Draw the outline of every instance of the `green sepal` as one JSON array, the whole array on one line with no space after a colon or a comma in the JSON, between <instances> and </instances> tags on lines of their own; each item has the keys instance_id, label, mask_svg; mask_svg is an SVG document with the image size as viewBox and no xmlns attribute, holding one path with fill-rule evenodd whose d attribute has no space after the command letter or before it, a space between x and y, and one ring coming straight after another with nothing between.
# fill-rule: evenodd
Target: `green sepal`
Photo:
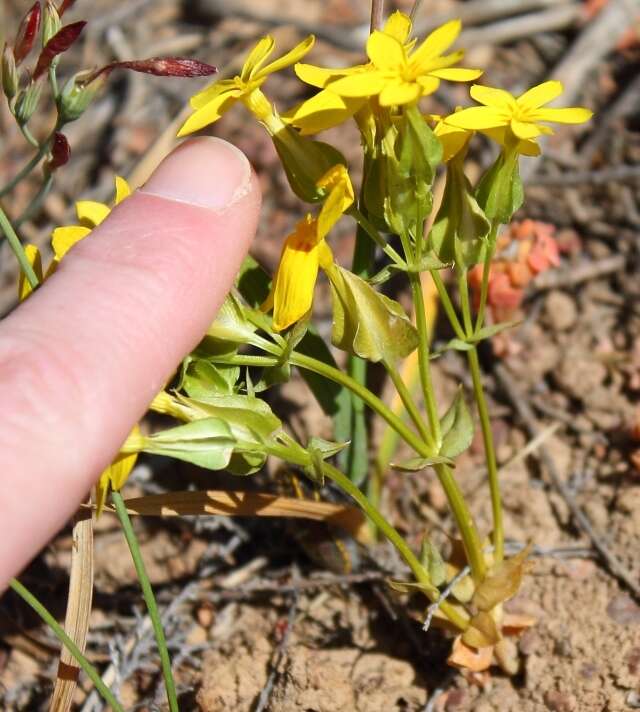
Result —
<instances>
[{"instance_id":1,"label":"green sepal","mask_svg":"<svg viewBox=\"0 0 640 712\"><path fill-rule=\"evenodd\" d=\"M310 458L310 464L304 470L311 480L320 486L324 486L323 461L334 456L344 450L350 443L338 443L329 441L316 437L312 437L307 447L307 452Z\"/></svg>"},{"instance_id":2,"label":"green sepal","mask_svg":"<svg viewBox=\"0 0 640 712\"><path fill-rule=\"evenodd\" d=\"M375 291L366 281L334 263L327 272L331 285L333 313L332 343L338 348L372 362L384 361L391 364L408 355L418 347L418 333L399 303Z\"/></svg>"},{"instance_id":3,"label":"green sepal","mask_svg":"<svg viewBox=\"0 0 640 712\"><path fill-rule=\"evenodd\" d=\"M462 389L459 389L452 404L441 420L442 443L440 449L440 455L450 458L454 458L466 450L472 443L474 432L474 424L464 399Z\"/></svg>"},{"instance_id":4,"label":"green sepal","mask_svg":"<svg viewBox=\"0 0 640 712\"><path fill-rule=\"evenodd\" d=\"M430 234L430 243L437 257L444 263L454 262L459 268L466 269L484 260L487 245L486 238L490 231L491 224L474 197L471 186L463 170L463 156L455 157L449 162L443 199Z\"/></svg>"},{"instance_id":5,"label":"green sepal","mask_svg":"<svg viewBox=\"0 0 640 712\"><path fill-rule=\"evenodd\" d=\"M410 458L399 463L390 463L390 467L396 470L406 472L418 472L439 464L446 464L452 466L454 465L453 461L448 457L435 455L437 456L425 457L416 457Z\"/></svg>"},{"instance_id":6,"label":"green sepal","mask_svg":"<svg viewBox=\"0 0 640 712\"><path fill-rule=\"evenodd\" d=\"M240 368L237 366L213 363L205 357L203 358L194 353L186 357L183 361L180 378L177 389L183 391L191 398L199 398L211 393L229 395L235 392L237 383L240 376Z\"/></svg>"},{"instance_id":7,"label":"green sepal","mask_svg":"<svg viewBox=\"0 0 640 712\"><path fill-rule=\"evenodd\" d=\"M508 224L512 216L520 207L524 200L524 193L522 181L519 174L518 159L518 153L514 147L505 147L494 163L482 177L476 189L476 198L479 205L486 215L493 223Z\"/></svg>"}]
</instances>

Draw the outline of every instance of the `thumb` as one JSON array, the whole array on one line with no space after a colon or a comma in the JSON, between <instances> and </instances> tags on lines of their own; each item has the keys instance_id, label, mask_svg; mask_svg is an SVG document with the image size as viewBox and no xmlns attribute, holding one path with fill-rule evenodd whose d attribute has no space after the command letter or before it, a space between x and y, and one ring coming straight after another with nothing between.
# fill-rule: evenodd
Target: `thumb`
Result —
<instances>
[{"instance_id":1,"label":"thumb","mask_svg":"<svg viewBox=\"0 0 640 712\"><path fill-rule=\"evenodd\" d=\"M54 275L0 324L0 477L0 590L72 514L183 357L197 344L223 301L256 230L260 201L257 181L244 154L220 139L200 138L186 142L165 159L144 187L116 207L104 222L68 253Z\"/></svg>"}]
</instances>

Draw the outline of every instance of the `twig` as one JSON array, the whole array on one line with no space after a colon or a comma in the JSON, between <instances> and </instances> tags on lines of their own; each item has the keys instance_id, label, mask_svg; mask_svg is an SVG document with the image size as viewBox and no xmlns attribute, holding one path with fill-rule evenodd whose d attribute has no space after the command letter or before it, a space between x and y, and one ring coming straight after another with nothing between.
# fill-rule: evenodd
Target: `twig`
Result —
<instances>
[{"instance_id":1,"label":"twig","mask_svg":"<svg viewBox=\"0 0 640 712\"><path fill-rule=\"evenodd\" d=\"M538 450L537 455L544 466L554 487L566 503L576 526L588 536L610 573L627 586L632 592L636 598L640 599L640 586L628 570L608 548L601 536L594 528L563 481L557 469L555 462L546 447L542 446ZM494 370L497 380L510 401L530 436L536 438L540 430L535 415L504 366L498 363Z\"/></svg>"},{"instance_id":2,"label":"twig","mask_svg":"<svg viewBox=\"0 0 640 712\"><path fill-rule=\"evenodd\" d=\"M378 30L382 27L384 14L384 0L371 0L371 9L370 32L372 33L376 30Z\"/></svg>"},{"instance_id":3,"label":"twig","mask_svg":"<svg viewBox=\"0 0 640 712\"><path fill-rule=\"evenodd\" d=\"M447 599L458 582L470 573L470 566L467 565L450 581L440 595L438 599L428 607L425 621L422 628L423 632L427 632L430 628L433 617L442 604Z\"/></svg>"},{"instance_id":4,"label":"twig","mask_svg":"<svg viewBox=\"0 0 640 712\"><path fill-rule=\"evenodd\" d=\"M536 291L560 288L565 288L607 275L625 270L626 260L625 255L614 255L595 261L585 261L568 269L552 270L539 274L533 281L531 285L532 291Z\"/></svg>"},{"instance_id":5,"label":"twig","mask_svg":"<svg viewBox=\"0 0 640 712\"><path fill-rule=\"evenodd\" d=\"M621 165L599 170L576 171L555 175L544 175L533 177L528 181L528 185L557 186L564 187L585 184L600 185L612 182L623 182L640 179L640 165Z\"/></svg>"},{"instance_id":6,"label":"twig","mask_svg":"<svg viewBox=\"0 0 640 712\"><path fill-rule=\"evenodd\" d=\"M264 687L261 692L255 711L256 712L262 712L267 709L278 672L278 668L285 655L296 618L299 598L299 592L295 585L298 575L295 566L292 578L294 583L293 588L291 604L289 610L287 620L287 626L277 647L275 658L271 665L271 670Z\"/></svg>"}]
</instances>

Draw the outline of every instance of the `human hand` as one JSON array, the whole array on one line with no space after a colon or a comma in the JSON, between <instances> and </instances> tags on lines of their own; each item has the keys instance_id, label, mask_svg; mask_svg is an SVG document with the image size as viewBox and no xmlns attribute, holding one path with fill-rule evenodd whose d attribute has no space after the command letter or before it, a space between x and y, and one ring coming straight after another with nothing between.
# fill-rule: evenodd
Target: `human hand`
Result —
<instances>
[{"instance_id":1,"label":"human hand","mask_svg":"<svg viewBox=\"0 0 640 712\"><path fill-rule=\"evenodd\" d=\"M260 201L258 183L245 156L237 149L220 139L200 138L186 142L166 158L144 186L114 210L89 238L78 243L42 287L0 323L0 479L0 591L66 521L118 451L130 431L183 358L201 339L230 287L256 230Z\"/></svg>"}]
</instances>

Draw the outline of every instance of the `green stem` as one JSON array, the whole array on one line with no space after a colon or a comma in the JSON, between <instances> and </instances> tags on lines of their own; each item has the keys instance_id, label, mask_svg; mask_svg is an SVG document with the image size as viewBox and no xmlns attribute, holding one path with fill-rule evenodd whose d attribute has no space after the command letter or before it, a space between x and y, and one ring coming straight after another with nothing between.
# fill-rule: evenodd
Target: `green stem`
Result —
<instances>
[{"instance_id":1,"label":"green stem","mask_svg":"<svg viewBox=\"0 0 640 712\"><path fill-rule=\"evenodd\" d=\"M45 180L36 194L32 199L29 205L19 217L15 221L16 227L20 227L24 222L30 219L37 214L41 207L43 202L50 191L53 183L53 174L50 173Z\"/></svg>"},{"instance_id":2,"label":"green stem","mask_svg":"<svg viewBox=\"0 0 640 712\"><path fill-rule=\"evenodd\" d=\"M420 437L416 434L380 399L364 386L344 372L312 357L293 351L289 360L291 364L319 374L345 387L385 420L418 454L428 457L434 454L425 444Z\"/></svg>"},{"instance_id":3,"label":"green stem","mask_svg":"<svg viewBox=\"0 0 640 712\"><path fill-rule=\"evenodd\" d=\"M493 524L493 536L494 556L497 563L502 562L504 555L504 540L503 517L498 469L491 426L488 409L481 378L480 366L476 346L466 352L472 377L474 394L479 415L485 452L492 508Z\"/></svg>"},{"instance_id":4,"label":"green stem","mask_svg":"<svg viewBox=\"0 0 640 712\"><path fill-rule=\"evenodd\" d=\"M40 145L38 150L36 153L14 177L5 186L0 189L0 198L7 194L12 190L25 178L32 172L41 160L47 153L49 151L54 134L58 127L57 126L47 139Z\"/></svg>"},{"instance_id":5,"label":"green stem","mask_svg":"<svg viewBox=\"0 0 640 712\"><path fill-rule=\"evenodd\" d=\"M34 289L39 285L39 281L33 269L26 256L23 246L2 206L0 206L0 228L7 239L11 248L15 255L24 274L32 289Z\"/></svg>"},{"instance_id":6,"label":"green stem","mask_svg":"<svg viewBox=\"0 0 640 712\"><path fill-rule=\"evenodd\" d=\"M440 591L433 585L427 572L404 539L398 532L371 503L360 489L345 475L326 461L323 465L323 471L326 477L330 479L346 493L354 499L363 511L375 525L394 546L410 568L417 582L421 584L426 595L434 602L439 599ZM448 602L444 601L440 606L441 610L453 624L461 630L465 630L468 626L468 620Z\"/></svg>"},{"instance_id":7,"label":"green stem","mask_svg":"<svg viewBox=\"0 0 640 712\"><path fill-rule=\"evenodd\" d=\"M159 613L140 550L123 498L119 492L113 491L111 496L127 542L129 547L152 624L159 652L169 705L171 712L179 712L176 690L171 668L171 663Z\"/></svg>"},{"instance_id":8,"label":"green stem","mask_svg":"<svg viewBox=\"0 0 640 712\"><path fill-rule=\"evenodd\" d=\"M24 137L30 145L36 148L41 147L38 141L33 135L29 129L26 124L19 124L20 130Z\"/></svg>"},{"instance_id":9,"label":"green stem","mask_svg":"<svg viewBox=\"0 0 640 712\"><path fill-rule=\"evenodd\" d=\"M432 270L430 273L437 289L439 297L452 328L459 339L466 341L466 335L458 317L450 297L438 270Z\"/></svg>"},{"instance_id":10,"label":"green stem","mask_svg":"<svg viewBox=\"0 0 640 712\"><path fill-rule=\"evenodd\" d=\"M107 704L116 712L125 712L123 708L110 690L104 683L100 675L74 642L67 634L64 629L55 619L37 598L16 579L11 579L10 584L11 589L24 600L52 630L56 636L75 658L78 664L92 681Z\"/></svg>"},{"instance_id":11,"label":"green stem","mask_svg":"<svg viewBox=\"0 0 640 712\"><path fill-rule=\"evenodd\" d=\"M468 286L467 271L466 269L462 269L457 272L459 296L460 296L460 304L463 317L464 328L466 333L467 338L473 335L473 330Z\"/></svg>"},{"instance_id":12,"label":"green stem","mask_svg":"<svg viewBox=\"0 0 640 712\"><path fill-rule=\"evenodd\" d=\"M403 268L407 266L405 261L397 251L392 247L388 243L369 220L362 214L358 208L353 206L346 212L355 219L359 226L390 258L394 263Z\"/></svg>"},{"instance_id":13,"label":"green stem","mask_svg":"<svg viewBox=\"0 0 640 712\"><path fill-rule=\"evenodd\" d=\"M491 231L488 240L489 246L486 253L484 263L480 297L477 316L475 326L475 332L479 331L484 325L485 312L488 293L488 287L491 264L495 252L497 233L499 227L499 223L493 223Z\"/></svg>"},{"instance_id":14,"label":"green stem","mask_svg":"<svg viewBox=\"0 0 640 712\"><path fill-rule=\"evenodd\" d=\"M430 336L426 316L422 287L419 273L409 273L409 278L412 290L412 294L419 340L418 349L418 357L420 377L425 405L431 434L439 448L441 440L441 427L436 405L430 367Z\"/></svg>"},{"instance_id":15,"label":"green stem","mask_svg":"<svg viewBox=\"0 0 640 712\"><path fill-rule=\"evenodd\" d=\"M395 388L407 412L411 418L418 431L429 447L435 451L436 445L415 402L401 376L395 368L391 364L384 363L385 368L393 383Z\"/></svg>"}]
</instances>

